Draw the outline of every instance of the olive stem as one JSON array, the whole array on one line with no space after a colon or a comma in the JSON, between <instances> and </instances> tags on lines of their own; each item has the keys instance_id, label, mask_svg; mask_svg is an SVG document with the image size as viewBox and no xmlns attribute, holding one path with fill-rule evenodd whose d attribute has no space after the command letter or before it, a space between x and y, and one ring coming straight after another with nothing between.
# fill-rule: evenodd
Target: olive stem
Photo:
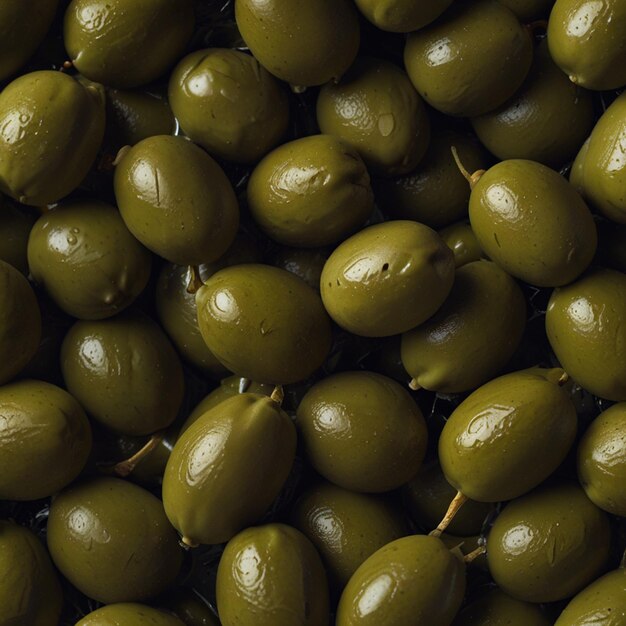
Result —
<instances>
[{"instance_id":1,"label":"olive stem","mask_svg":"<svg viewBox=\"0 0 626 626\"><path fill-rule=\"evenodd\" d=\"M269 398L278 404L281 406L284 398L284 391L282 385L276 385Z\"/></svg>"},{"instance_id":2,"label":"olive stem","mask_svg":"<svg viewBox=\"0 0 626 626\"><path fill-rule=\"evenodd\" d=\"M74 67L72 61L70 60L65 60L59 70L60 72L64 72Z\"/></svg>"},{"instance_id":3,"label":"olive stem","mask_svg":"<svg viewBox=\"0 0 626 626\"><path fill-rule=\"evenodd\" d=\"M430 532L430 536L439 537L447 528L454 518L457 513L469 498L459 491L457 493L451 502L446 513L436 529Z\"/></svg>"},{"instance_id":4,"label":"olive stem","mask_svg":"<svg viewBox=\"0 0 626 626\"><path fill-rule=\"evenodd\" d=\"M458 152L455 146L451 146L451 151L456 164L460 172L463 176L468 182L471 190L475 186L485 172L485 170L480 169L475 171L472 175L467 170L463 165L458 154Z\"/></svg>"},{"instance_id":5,"label":"olive stem","mask_svg":"<svg viewBox=\"0 0 626 626\"><path fill-rule=\"evenodd\" d=\"M200 271L198 266L190 265L188 269L188 281L186 289L187 293L191 294L195 294L202 287L203 283L200 276Z\"/></svg>"},{"instance_id":6,"label":"olive stem","mask_svg":"<svg viewBox=\"0 0 626 626\"><path fill-rule=\"evenodd\" d=\"M562 373L557 381L558 386L562 386L567 383L569 379L569 374L568 376L567 372L563 371L563 373Z\"/></svg>"},{"instance_id":7,"label":"olive stem","mask_svg":"<svg viewBox=\"0 0 626 626\"><path fill-rule=\"evenodd\" d=\"M480 546L471 552L464 556L463 560L467 564L471 563L477 558L486 553L486 546L482 545L484 546Z\"/></svg>"},{"instance_id":8,"label":"olive stem","mask_svg":"<svg viewBox=\"0 0 626 626\"><path fill-rule=\"evenodd\" d=\"M419 391L422 387L418 383L416 378L412 378L408 384L409 388L414 391Z\"/></svg>"},{"instance_id":9,"label":"olive stem","mask_svg":"<svg viewBox=\"0 0 626 626\"><path fill-rule=\"evenodd\" d=\"M114 473L121 477L125 477L132 473L138 464L150 454L162 441L165 434L165 429L152 435L146 444L137 452L127 459L116 464L113 468Z\"/></svg>"},{"instance_id":10,"label":"olive stem","mask_svg":"<svg viewBox=\"0 0 626 626\"><path fill-rule=\"evenodd\" d=\"M196 548L200 545L199 544L192 541L189 537L183 536L179 542L179 545L186 550L193 549L191 548Z\"/></svg>"}]
</instances>

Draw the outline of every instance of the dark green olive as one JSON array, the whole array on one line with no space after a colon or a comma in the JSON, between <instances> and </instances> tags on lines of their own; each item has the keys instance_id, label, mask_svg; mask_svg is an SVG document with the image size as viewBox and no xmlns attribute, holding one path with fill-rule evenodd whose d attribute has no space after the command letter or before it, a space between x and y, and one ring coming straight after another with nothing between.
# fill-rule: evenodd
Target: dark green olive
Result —
<instances>
[{"instance_id":1,"label":"dark green olive","mask_svg":"<svg viewBox=\"0 0 626 626\"><path fill-rule=\"evenodd\" d=\"M220 626L220 622L204 600L192 589L180 587L171 593L169 593L163 603L168 610L172 612L184 622L185 626Z\"/></svg>"},{"instance_id":2,"label":"dark green olive","mask_svg":"<svg viewBox=\"0 0 626 626\"><path fill-rule=\"evenodd\" d=\"M356 0L356 5L364 16L372 23L380 29L391 32L406 33L421 29L436 19L451 5L453 0L431 0L425 3L411 0Z\"/></svg>"},{"instance_id":3,"label":"dark green olive","mask_svg":"<svg viewBox=\"0 0 626 626\"><path fill-rule=\"evenodd\" d=\"M455 223L439 231L439 235L449 248L453 251L455 262L457 268L461 267L466 264L486 258L469 223L464 221Z\"/></svg>"},{"instance_id":4,"label":"dark green olive","mask_svg":"<svg viewBox=\"0 0 626 626\"><path fill-rule=\"evenodd\" d=\"M141 604L133 603L117 603L105 606L90 613L77 622L75 626L185 626L185 623L173 615Z\"/></svg>"},{"instance_id":5,"label":"dark green olive","mask_svg":"<svg viewBox=\"0 0 626 626\"><path fill-rule=\"evenodd\" d=\"M319 292L321 274L324 266L328 258L328 253L326 249L308 249L280 246L274 252L272 256L272 264L280 268L288 271L296 275L312 288Z\"/></svg>"},{"instance_id":6,"label":"dark green olive","mask_svg":"<svg viewBox=\"0 0 626 626\"><path fill-rule=\"evenodd\" d=\"M27 254L27 248L29 235L35 221L35 217L21 210L9 199L4 198L0 200L0 260L10 264L27 277L29 273Z\"/></svg>"}]
</instances>

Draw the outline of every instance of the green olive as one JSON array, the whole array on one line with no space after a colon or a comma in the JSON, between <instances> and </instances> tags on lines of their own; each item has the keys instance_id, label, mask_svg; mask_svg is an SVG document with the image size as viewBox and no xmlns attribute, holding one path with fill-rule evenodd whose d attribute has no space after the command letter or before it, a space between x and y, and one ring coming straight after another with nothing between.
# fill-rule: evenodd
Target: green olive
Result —
<instances>
[{"instance_id":1,"label":"green olive","mask_svg":"<svg viewBox=\"0 0 626 626\"><path fill-rule=\"evenodd\" d=\"M415 2L411 0L356 0L357 6L363 15L373 24L380 29L391 32L406 33L421 29L436 19L452 4L453 0L431 0L427 2Z\"/></svg>"},{"instance_id":2,"label":"green olive","mask_svg":"<svg viewBox=\"0 0 626 626\"><path fill-rule=\"evenodd\" d=\"M296 275L312 288L319 292L321 275L324 266L328 258L328 253L326 249L313 248L309 249L280 246L274 252L272 256L272 264L280 268L288 271Z\"/></svg>"},{"instance_id":3,"label":"green olive","mask_svg":"<svg viewBox=\"0 0 626 626\"><path fill-rule=\"evenodd\" d=\"M457 222L439 231L439 234L444 242L453 252L457 269L466 264L485 258L484 253L480 247L469 222L464 221L462 222Z\"/></svg>"},{"instance_id":4,"label":"green olive","mask_svg":"<svg viewBox=\"0 0 626 626\"><path fill-rule=\"evenodd\" d=\"M144 605L135 603L117 603L105 606L90 613L77 622L75 626L185 626L184 622L172 615Z\"/></svg>"},{"instance_id":5,"label":"green olive","mask_svg":"<svg viewBox=\"0 0 626 626\"><path fill-rule=\"evenodd\" d=\"M26 277L29 273L27 254L28 239L35 220L32 215L21 210L10 200L3 197L0 201L0 260L5 262L17 269Z\"/></svg>"}]
</instances>

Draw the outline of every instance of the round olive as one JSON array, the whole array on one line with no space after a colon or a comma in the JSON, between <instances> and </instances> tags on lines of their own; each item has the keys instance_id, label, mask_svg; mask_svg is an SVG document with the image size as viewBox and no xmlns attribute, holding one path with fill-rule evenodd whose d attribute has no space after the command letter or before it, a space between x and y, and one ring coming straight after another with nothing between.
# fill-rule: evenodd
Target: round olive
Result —
<instances>
[{"instance_id":1,"label":"round olive","mask_svg":"<svg viewBox=\"0 0 626 626\"><path fill-rule=\"evenodd\" d=\"M314 249L296 248L284 246L280 246L274 252L272 256L272 264L280 268L288 271L296 275L312 288L319 292L321 275L324 266L329 256L326 249Z\"/></svg>"},{"instance_id":2,"label":"round olive","mask_svg":"<svg viewBox=\"0 0 626 626\"><path fill-rule=\"evenodd\" d=\"M626 274L626 224L616 224L612 222L598 222L598 239L597 260L601 266L617 270Z\"/></svg>"},{"instance_id":3,"label":"round olive","mask_svg":"<svg viewBox=\"0 0 626 626\"><path fill-rule=\"evenodd\" d=\"M115 478L100 478L75 485L60 493L52 502L47 527L47 542L54 564L77 589L89 597L104 603L133 602L150 598L168 588L177 576L182 563L182 551L178 544L176 533L167 520L160 500L147 491L129 482Z\"/></svg>"},{"instance_id":4,"label":"round olive","mask_svg":"<svg viewBox=\"0 0 626 626\"><path fill-rule=\"evenodd\" d=\"M33 279L43 287L59 307L70 315L82 319L100 319L112 316L128 307L144 289L150 277L151 255L129 232L118 212L114 207L99 201L76 201L43 213L32 229L28 244L28 262Z\"/></svg>"},{"instance_id":5,"label":"round olive","mask_svg":"<svg viewBox=\"0 0 626 626\"><path fill-rule=\"evenodd\" d=\"M469 263L485 258L485 256L470 225L467 221L455 223L439 231L439 235L453 252L457 269Z\"/></svg>"},{"instance_id":6,"label":"round olive","mask_svg":"<svg viewBox=\"0 0 626 626\"><path fill-rule=\"evenodd\" d=\"M350 66L357 54L360 40L360 30L357 11L350 0L313 0L295 4L289 0L235 0L235 12L237 25L243 38L253 54L266 69L277 77L298 87L321 85L331 80L338 80Z\"/></svg>"},{"instance_id":7,"label":"round olive","mask_svg":"<svg viewBox=\"0 0 626 626\"><path fill-rule=\"evenodd\" d=\"M562 366L576 382L591 393L613 401L626 401L626 328L623 323L626 318L626 275L617 271L600 269L590 272L573 284L555 290L550 298L546 315L546 331L552 348Z\"/></svg>"},{"instance_id":8,"label":"round olive","mask_svg":"<svg viewBox=\"0 0 626 626\"><path fill-rule=\"evenodd\" d=\"M401 486L413 477L419 469L426 451L427 435L426 424L419 408L409 393L396 381L376 373L355 370L331 375L317 383L307 392L297 409L297 423L311 464L322 476L337 485L353 491L374 493L389 491Z\"/></svg>"},{"instance_id":9,"label":"round olive","mask_svg":"<svg viewBox=\"0 0 626 626\"><path fill-rule=\"evenodd\" d=\"M407 331L428 319L439 309L450 292L454 279L455 264L452 252L435 232L425 225L410 221L398 220L375 225L364 229L338 246L325 264L320 281L322 299L329 314L343 328L355 334L370 337L390 336Z\"/></svg>"},{"instance_id":10,"label":"round olive","mask_svg":"<svg viewBox=\"0 0 626 626\"><path fill-rule=\"evenodd\" d=\"M268 71L252 56L236 50L215 48L195 51L181 60L171 75L169 83L169 100L173 111L185 134L212 154L224 159L240 163L248 163L256 161L276 145L286 132L289 120L289 102L286 92Z\"/></svg>"},{"instance_id":11,"label":"round olive","mask_svg":"<svg viewBox=\"0 0 626 626\"><path fill-rule=\"evenodd\" d=\"M469 3L457 2L439 20L423 29L409 35L404 54L404 61L408 74L416 89L431 106L445 114L462 117L471 117L483 114L498 107L514 94L521 85L530 69L533 53L531 36L510 10L494 0L477 0Z\"/></svg>"},{"instance_id":12,"label":"round olive","mask_svg":"<svg viewBox=\"0 0 626 626\"><path fill-rule=\"evenodd\" d=\"M192 0L135 0L130 4L124 0L72 0L66 10L64 22L64 43L74 67L87 78L113 87L130 88L152 82L166 72L182 54L193 32L195 20Z\"/></svg>"},{"instance_id":13,"label":"round olive","mask_svg":"<svg viewBox=\"0 0 626 626\"><path fill-rule=\"evenodd\" d=\"M185 623L173 615L141 604L133 603L117 603L102 607L90 613L77 622L75 626L185 626Z\"/></svg>"},{"instance_id":14,"label":"round olive","mask_svg":"<svg viewBox=\"0 0 626 626\"><path fill-rule=\"evenodd\" d=\"M143 313L134 309L111 319L99 321L78 321L67 333L61 349L61 367L68 390L77 398L92 417L116 432L132 435L146 435L167 427L175 420L182 402L184 386L182 366L176 352L159 326Z\"/></svg>"},{"instance_id":15,"label":"round olive","mask_svg":"<svg viewBox=\"0 0 626 626\"><path fill-rule=\"evenodd\" d=\"M183 621L186 626L220 626L219 620L204 600L202 600L198 593L189 588L179 587L169 594L163 603L167 608L168 611L172 612Z\"/></svg>"},{"instance_id":16,"label":"round olive","mask_svg":"<svg viewBox=\"0 0 626 626\"><path fill-rule=\"evenodd\" d=\"M415 2L411 0L355 0L358 8L367 19L378 28L388 32L407 33L420 29L437 19L451 4L453 0L431 0L427 2Z\"/></svg>"},{"instance_id":17,"label":"round olive","mask_svg":"<svg viewBox=\"0 0 626 626\"><path fill-rule=\"evenodd\" d=\"M489 569L495 581L502 590L520 600L537 603L552 602L571 597L595 579L602 571L608 560L611 544L611 534L608 516L593 504L578 485L569 483L555 486L544 486L508 504L499 515L489 533L487 541L487 554Z\"/></svg>"},{"instance_id":18,"label":"round olive","mask_svg":"<svg viewBox=\"0 0 626 626\"><path fill-rule=\"evenodd\" d=\"M501 4L507 7L516 14L519 19L524 23L543 18L547 18L553 5L556 0L497 0Z\"/></svg>"},{"instance_id":19,"label":"round olive","mask_svg":"<svg viewBox=\"0 0 626 626\"><path fill-rule=\"evenodd\" d=\"M1 91L0 99L0 190L23 204L44 205L56 202L78 187L87 174L95 159L103 138L105 125L105 95L101 86L91 83L82 83L71 77L58 71L38 71L20 76Z\"/></svg>"},{"instance_id":20,"label":"round olive","mask_svg":"<svg viewBox=\"0 0 626 626\"><path fill-rule=\"evenodd\" d=\"M0 261L4 261L20 271L23 275L28 276L29 272L27 256L27 248L29 236L35 219L32 215L21 210L11 201L5 198L0 198Z\"/></svg>"},{"instance_id":21,"label":"round olive","mask_svg":"<svg viewBox=\"0 0 626 626\"><path fill-rule=\"evenodd\" d=\"M132 234L148 248L168 261L181 265L197 265L214 261L224 254L235 238L239 222L238 204L232 185L219 165L200 148L186 138L160 135L143 140L125 152L121 152L114 176L115 195L121 215Z\"/></svg>"}]
</instances>

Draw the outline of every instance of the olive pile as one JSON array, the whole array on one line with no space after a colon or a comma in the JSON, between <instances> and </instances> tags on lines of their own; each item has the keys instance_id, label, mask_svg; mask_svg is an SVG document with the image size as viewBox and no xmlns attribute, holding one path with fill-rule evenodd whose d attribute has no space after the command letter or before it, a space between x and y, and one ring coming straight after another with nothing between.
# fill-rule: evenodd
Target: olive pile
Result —
<instances>
[{"instance_id":1,"label":"olive pile","mask_svg":"<svg viewBox=\"0 0 626 626\"><path fill-rule=\"evenodd\" d=\"M626 626L626 91L626 0L233 0L2 0L0 12L0 626Z\"/></svg>"}]
</instances>

